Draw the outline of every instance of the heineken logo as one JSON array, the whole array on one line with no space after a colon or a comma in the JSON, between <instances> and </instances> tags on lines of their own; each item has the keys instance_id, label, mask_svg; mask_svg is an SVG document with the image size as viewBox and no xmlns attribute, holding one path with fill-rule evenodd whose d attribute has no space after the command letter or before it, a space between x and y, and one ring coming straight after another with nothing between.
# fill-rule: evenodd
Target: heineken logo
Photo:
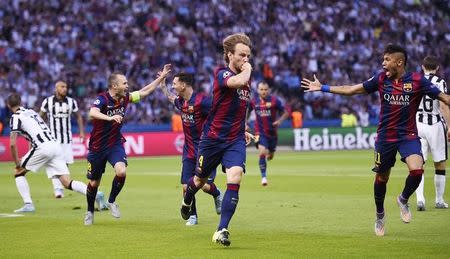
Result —
<instances>
[{"instance_id":1,"label":"heineken logo","mask_svg":"<svg viewBox=\"0 0 450 259\"><path fill-rule=\"evenodd\" d=\"M377 134L374 132L368 133L363 131L361 127L356 127L353 132L342 133L338 132L334 133L330 132L328 128L323 128L319 134L312 134L311 129L307 128L295 129L294 131L295 145L294 149L298 151L311 151L326 150L359 149L367 149L374 148L374 145Z\"/></svg>"}]
</instances>

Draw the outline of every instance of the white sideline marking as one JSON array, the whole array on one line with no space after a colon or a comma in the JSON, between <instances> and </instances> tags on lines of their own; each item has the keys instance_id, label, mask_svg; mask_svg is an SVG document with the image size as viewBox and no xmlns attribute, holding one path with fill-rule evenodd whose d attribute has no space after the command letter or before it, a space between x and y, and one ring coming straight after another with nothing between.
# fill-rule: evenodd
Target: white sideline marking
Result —
<instances>
[{"instance_id":1,"label":"white sideline marking","mask_svg":"<svg viewBox=\"0 0 450 259\"><path fill-rule=\"evenodd\" d=\"M11 218L18 217L22 217L25 215L21 214L14 214L0 213L0 218Z\"/></svg>"}]
</instances>

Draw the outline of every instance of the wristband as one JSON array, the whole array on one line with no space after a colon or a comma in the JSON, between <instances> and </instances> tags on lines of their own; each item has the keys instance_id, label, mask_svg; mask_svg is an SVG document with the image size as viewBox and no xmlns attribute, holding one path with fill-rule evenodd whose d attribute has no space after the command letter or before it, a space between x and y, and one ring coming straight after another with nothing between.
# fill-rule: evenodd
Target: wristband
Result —
<instances>
[{"instance_id":1,"label":"wristband","mask_svg":"<svg viewBox=\"0 0 450 259\"><path fill-rule=\"evenodd\" d=\"M326 84L325 84L321 86L321 91L324 92L330 92L330 86Z\"/></svg>"}]
</instances>

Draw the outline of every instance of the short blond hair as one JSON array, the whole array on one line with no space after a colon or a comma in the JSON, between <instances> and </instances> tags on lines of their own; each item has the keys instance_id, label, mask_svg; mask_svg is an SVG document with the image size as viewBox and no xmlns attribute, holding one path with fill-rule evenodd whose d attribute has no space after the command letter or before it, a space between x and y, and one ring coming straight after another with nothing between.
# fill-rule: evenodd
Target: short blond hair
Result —
<instances>
[{"instance_id":1,"label":"short blond hair","mask_svg":"<svg viewBox=\"0 0 450 259\"><path fill-rule=\"evenodd\" d=\"M235 46L239 43L243 44L251 48L252 44L250 39L246 34L242 33L238 33L227 36L223 41L224 60L225 60L228 65L229 61L229 57L228 59L227 54L229 52L234 53L235 51Z\"/></svg>"}]
</instances>

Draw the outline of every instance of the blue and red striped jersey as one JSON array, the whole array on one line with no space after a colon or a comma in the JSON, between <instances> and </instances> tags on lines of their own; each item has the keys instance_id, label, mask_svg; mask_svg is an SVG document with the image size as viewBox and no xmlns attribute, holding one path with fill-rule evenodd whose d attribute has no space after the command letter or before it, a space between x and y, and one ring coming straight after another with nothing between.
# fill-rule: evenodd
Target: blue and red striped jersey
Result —
<instances>
[{"instance_id":1,"label":"blue and red striped jersey","mask_svg":"<svg viewBox=\"0 0 450 259\"><path fill-rule=\"evenodd\" d=\"M93 119L92 124L93 124L93 128L90 135L89 146L89 151L99 152L103 151L117 144L125 143L125 140L121 133L123 122L119 124L113 121L110 121ZM130 100L130 96L128 92L125 97L118 101L114 100L112 96L106 91L98 95L91 107L99 108L101 113L111 117L117 114L124 116L128 105Z\"/></svg>"},{"instance_id":2,"label":"blue and red striped jersey","mask_svg":"<svg viewBox=\"0 0 450 259\"><path fill-rule=\"evenodd\" d=\"M249 111L255 110L256 118L254 128L255 132L254 133L258 135L262 134L269 137L277 137L277 127L273 126L273 124L281 113L285 112L285 108L282 104L278 97L273 96L268 96L264 99L258 96L252 99L250 103L250 107Z\"/></svg>"},{"instance_id":3,"label":"blue and red striped jersey","mask_svg":"<svg viewBox=\"0 0 450 259\"><path fill-rule=\"evenodd\" d=\"M202 139L206 138L228 142L232 142L239 139L245 139L245 128L246 114L250 99L250 81L243 87L236 89L228 87L227 82L229 78L235 75L233 71L227 67L216 68L214 72L213 96L212 107L203 129L202 135Z\"/></svg>"},{"instance_id":4,"label":"blue and red striped jersey","mask_svg":"<svg viewBox=\"0 0 450 259\"><path fill-rule=\"evenodd\" d=\"M398 141L416 139L418 138L415 116L421 100L424 95L427 95L435 100L441 91L436 87L420 73L414 72L408 72L401 78L397 81L389 79L384 71L382 71L363 83L363 87L368 94L378 90L381 102L379 117L379 123L377 133L377 141L393 142Z\"/></svg>"},{"instance_id":5,"label":"blue and red striped jersey","mask_svg":"<svg viewBox=\"0 0 450 259\"><path fill-rule=\"evenodd\" d=\"M208 114L211 108L212 102L211 98L202 93L193 93L189 100L184 100L181 96L174 100L174 104L177 109L180 110L182 119L184 135L185 139L183 151L183 158L196 159L198 147L202 130L204 124Z\"/></svg>"}]
</instances>

